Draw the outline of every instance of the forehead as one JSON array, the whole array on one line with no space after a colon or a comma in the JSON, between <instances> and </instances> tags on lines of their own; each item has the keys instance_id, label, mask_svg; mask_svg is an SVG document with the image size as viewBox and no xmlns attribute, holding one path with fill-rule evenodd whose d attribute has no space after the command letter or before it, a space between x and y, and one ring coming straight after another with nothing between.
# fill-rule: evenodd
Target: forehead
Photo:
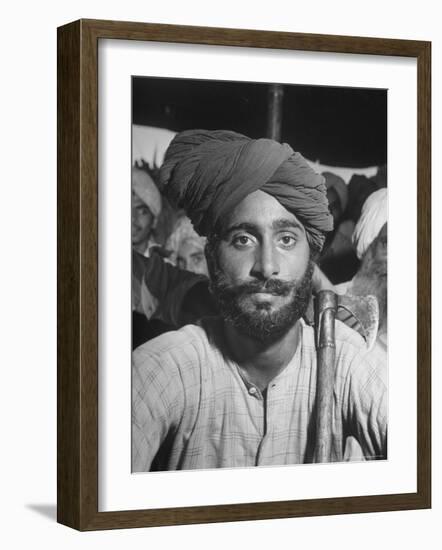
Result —
<instances>
[{"instance_id":1,"label":"forehead","mask_svg":"<svg viewBox=\"0 0 442 550\"><path fill-rule=\"evenodd\" d=\"M262 229L272 226L275 221L286 220L302 227L301 223L294 214L289 211L276 199L272 196L262 191L258 190L250 194L238 204L230 214L228 214L223 222L223 230L227 231L233 226L240 224L249 224Z\"/></svg>"}]
</instances>

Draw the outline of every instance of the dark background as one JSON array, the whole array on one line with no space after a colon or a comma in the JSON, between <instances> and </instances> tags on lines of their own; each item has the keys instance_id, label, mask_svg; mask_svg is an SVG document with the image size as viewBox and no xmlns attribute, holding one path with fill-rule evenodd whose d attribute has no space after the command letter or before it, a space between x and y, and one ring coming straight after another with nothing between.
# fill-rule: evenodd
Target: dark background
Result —
<instances>
[{"instance_id":1,"label":"dark background","mask_svg":"<svg viewBox=\"0 0 442 550\"><path fill-rule=\"evenodd\" d=\"M359 168L384 164L387 160L387 90L295 85L284 85L282 128L282 139L309 159L326 165ZM195 80L149 77L133 77L133 123L164 128L175 131L194 128L234 130L254 138L265 137L267 133L267 119L269 95L269 84L257 83Z\"/></svg>"}]
</instances>

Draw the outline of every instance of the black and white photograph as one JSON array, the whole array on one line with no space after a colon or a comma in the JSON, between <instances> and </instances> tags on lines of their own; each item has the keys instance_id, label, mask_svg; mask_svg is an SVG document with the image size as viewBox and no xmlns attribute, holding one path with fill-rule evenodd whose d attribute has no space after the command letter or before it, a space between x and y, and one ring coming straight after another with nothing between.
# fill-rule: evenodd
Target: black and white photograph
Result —
<instances>
[{"instance_id":1,"label":"black and white photograph","mask_svg":"<svg viewBox=\"0 0 442 550\"><path fill-rule=\"evenodd\" d=\"M388 395L387 296L388 174L387 165L387 89L167 78L132 76L132 156L131 177L132 313L132 473L144 472L294 465L298 464L387 460Z\"/></svg>"},{"instance_id":2,"label":"black and white photograph","mask_svg":"<svg viewBox=\"0 0 442 550\"><path fill-rule=\"evenodd\" d=\"M2 527L0 547L8 549L83 550L232 550L306 546L314 550L431 550L440 548L442 513L442 403L437 390L442 385L442 307L441 269L442 199L442 46L439 4L430 1L357 3L347 0L305 2L234 0L215 4L201 0L34 2L4 3L2 83L2 316Z\"/></svg>"}]
</instances>

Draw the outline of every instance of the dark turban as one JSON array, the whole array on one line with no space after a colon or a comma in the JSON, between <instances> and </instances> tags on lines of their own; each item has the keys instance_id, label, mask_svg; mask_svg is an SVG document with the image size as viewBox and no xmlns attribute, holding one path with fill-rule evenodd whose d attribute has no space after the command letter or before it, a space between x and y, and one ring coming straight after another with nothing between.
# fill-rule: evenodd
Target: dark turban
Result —
<instances>
[{"instance_id":1,"label":"dark turban","mask_svg":"<svg viewBox=\"0 0 442 550\"><path fill-rule=\"evenodd\" d=\"M177 207L184 208L198 233L207 236L215 230L220 219L235 208L246 196L260 189L276 198L285 208L296 216L304 226L311 246L320 250L324 241L324 232L332 230L332 218L329 212L324 178L313 171L299 152L295 152L287 145L268 139L253 140L243 135L229 131L190 130L178 133L167 150L160 174L160 180L163 191Z\"/></svg>"}]
</instances>

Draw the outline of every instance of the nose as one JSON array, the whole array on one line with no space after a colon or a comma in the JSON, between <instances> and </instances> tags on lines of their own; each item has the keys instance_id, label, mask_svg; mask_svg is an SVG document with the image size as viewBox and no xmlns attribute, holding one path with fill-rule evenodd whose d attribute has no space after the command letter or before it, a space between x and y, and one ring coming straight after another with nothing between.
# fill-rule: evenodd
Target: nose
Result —
<instances>
[{"instance_id":1,"label":"nose","mask_svg":"<svg viewBox=\"0 0 442 550\"><path fill-rule=\"evenodd\" d=\"M278 275L280 271L278 258L278 254L272 243L263 242L260 247L257 248L256 252L255 261L251 271L251 275L262 280L267 280Z\"/></svg>"}]
</instances>

